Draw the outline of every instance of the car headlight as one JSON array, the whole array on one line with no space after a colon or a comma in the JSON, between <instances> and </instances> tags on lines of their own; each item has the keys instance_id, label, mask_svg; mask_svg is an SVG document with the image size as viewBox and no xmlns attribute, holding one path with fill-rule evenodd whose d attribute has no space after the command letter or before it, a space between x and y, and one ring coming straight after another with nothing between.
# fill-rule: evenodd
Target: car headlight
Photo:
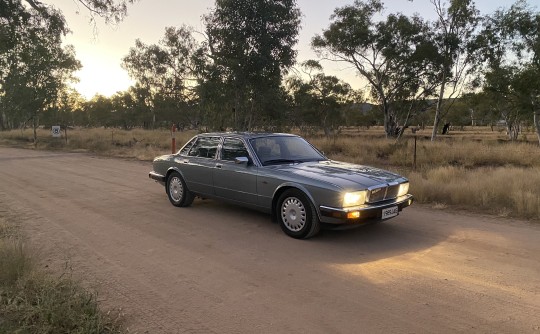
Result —
<instances>
[{"instance_id":1,"label":"car headlight","mask_svg":"<svg viewBox=\"0 0 540 334\"><path fill-rule=\"evenodd\" d=\"M367 191L358 191L356 192L349 192L344 194L343 199L343 207L347 207L363 205L365 203Z\"/></svg>"},{"instance_id":2,"label":"car headlight","mask_svg":"<svg viewBox=\"0 0 540 334\"><path fill-rule=\"evenodd\" d=\"M399 185L398 197L403 196L407 194L408 194L409 186L409 182L407 182Z\"/></svg>"}]
</instances>

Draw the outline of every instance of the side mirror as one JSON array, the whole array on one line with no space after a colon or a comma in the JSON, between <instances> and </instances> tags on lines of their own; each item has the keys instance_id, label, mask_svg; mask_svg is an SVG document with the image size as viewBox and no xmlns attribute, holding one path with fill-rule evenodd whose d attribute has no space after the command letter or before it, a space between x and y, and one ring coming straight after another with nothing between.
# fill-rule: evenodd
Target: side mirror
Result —
<instances>
[{"instance_id":1,"label":"side mirror","mask_svg":"<svg viewBox=\"0 0 540 334\"><path fill-rule=\"evenodd\" d=\"M235 163L238 164L243 164L247 165L249 161L249 158L247 157L236 157L234 160Z\"/></svg>"}]
</instances>

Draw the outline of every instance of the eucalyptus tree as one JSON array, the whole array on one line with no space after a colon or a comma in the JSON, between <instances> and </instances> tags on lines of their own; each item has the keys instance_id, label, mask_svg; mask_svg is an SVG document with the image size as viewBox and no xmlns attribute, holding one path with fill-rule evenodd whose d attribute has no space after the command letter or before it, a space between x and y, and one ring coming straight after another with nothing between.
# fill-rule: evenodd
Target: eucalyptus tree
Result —
<instances>
[{"instance_id":1,"label":"eucalyptus tree","mask_svg":"<svg viewBox=\"0 0 540 334\"><path fill-rule=\"evenodd\" d=\"M302 63L304 78L300 75L287 79L287 88L293 99L293 118L297 126L301 128L305 125L314 126L320 126L324 131L327 136L333 133L343 122L343 109L354 102L355 95L350 85L333 76L327 76L322 71L322 67L319 62L310 60Z\"/></svg>"},{"instance_id":2,"label":"eucalyptus tree","mask_svg":"<svg viewBox=\"0 0 540 334\"><path fill-rule=\"evenodd\" d=\"M501 9L486 18L482 33L478 39L485 60L487 64L484 69L485 77L483 83L483 89L508 101L511 113L523 117L532 117L540 144L540 13L528 5L526 1L518 1L508 9Z\"/></svg>"},{"instance_id":3,"label":"eucalyptus tree","mask_svg":"<svg viewBox=\"0 0 540 334\"><path fill-rule=\"evenodd\" d=\"M517 139L521 129L521 124L524 118L525 114L522 108L521 96L520 92L515 89L515 84L520 81L519 74L519 69L515 66L499 66L493 67L484 73L483 95L490 99L489 105L492 111L497 114L499 118L504 120L507 131L508 138L513 141Z\"/></svg>"},{"instance_id":4,"label":"eucalyptus tree","mask_svg":"<svg viewBox=\"0 0 540 334\"><path fill-rule=\"evenodd\" d=\"M281 110L276 107L275 101L283 98L284 94L281 86L283 77L295 62L296 52L294 48L298 37L300 21L300 11L295 0L216 0L215 8L204 19L206 26L207 50L200 83L204 86L212 86L218 89L219 94L216 98L232 109L228 112L232 119L230 126L236 129L252 129L256 126L282 118Z\"/></svg>"},{"instance_id":5,"label":"eucalyptus tree","mask_svg":"<svg viewBox=\"0 0 540 334\"><path fill-rule=\"evenodd\" d=\"M480 17L473 0L449 0L448 2L440 0L430 0L434 7L437 18L433 24L433 42L437 49L439 60L435 69L435 77L433 81L437 83L438 91L436 95L437 100L431 140L435 141L440 122L448 113L453 103L462 93L470 72L474 67L472 66L476 60L474 51Z\"/></svg>"},{"instance_id":6,"label":"eucalyptus tree","mask_svg":"<svg viewBox=\"0 0 540 334\"><path fill-rule=\"evenodd\" d=\"M41 118L40 123L46 126L59 125L64 127L77 125L76 120L75 113L82 111L84 105L87 100L73 88L67 87L59 91L56 101L53 102L51 107L46 109L40 118Z\"/></svg>"},{"instance_id":7,"label":"eucalyptus tree","mask_svg":"<svg viewBox=\"0 0 540 334\"><path fill-rule=\"evenodd\" d=\"M334 61L352 64L360 76L366 79L371 89L371 97L378 103L384 114L384 124L387 137L395 137L398 124L397 110L393 108L394 102L401 100L404 95L413 96L423 87L424 78L432 72L433 64L436 59L435 49L430 39L430 32L426 23L418 16L408 17L401 14L390 14L385 19L377 20L384 12L383 3L379 0L372 0L364 1L356 0L353 5L349 5L336 9L331 17L332 22L322 35L315 36L312 41L312 46L323 57Z\"/></svg>"},{"instance_id":8,"label":"eucalyptus tree","mask_svg":"<svg viewBox=\"0 0 540 334\"><path fill-rule=\"evenodd\" d=\"M181 121L190 124L197 124L197 115L193 114L193 105L197 96L195 90L195 57L197 51L200 47L192 34L191 28L183 26L178 28L172 27L166 27L164 36L157 44L147 45L137 39L134 47L130 48L128 55L123 58L122 65L128 72L131 78L135 80L138 87L147 90L149 97L147 104L153 115L152 123L156 123L156 117L160 116L164 120L177 122Z\"/></svg>"},{"instance_id":9,"label":"eucalyptus tree","mask_svg":"<svg viewBox=\"0 0 540 334\"><path fill-rule=\"evenodd\" d=\"M47 109L52 107L57 98L60 91L65 88L68 81L73 80L72 73L80 67L80 63L75 59L75 52L71 46L63 47L61 42L65 32L63 15L58 11L51 8L46 8L39 12L34 9L28 9L23 6L20 0L3 1L0 7L0 34L2 41L0 48L0 98L4 109L2 123L14 126L31 121L34 129L34 140L38 139L36 133L40 114Z\"/></svg>"},{"instance_id":10,"label":"eucalyptus tree","mask_svg":"<svg viewBox=\"0 0 540 334\"><path fill-rule=\"evenodd\" d=\"M87 10L90 15L91 21L95 21L96 16L104 19L106 23L120 23L127 14L127 8L129 4L132 4L139 0L122 0L118 1L112 0L75 0ZM46 15L50 8L43 1L31 0L23 0L28 4L38 13Z\"/></svg>"}]
</instances>

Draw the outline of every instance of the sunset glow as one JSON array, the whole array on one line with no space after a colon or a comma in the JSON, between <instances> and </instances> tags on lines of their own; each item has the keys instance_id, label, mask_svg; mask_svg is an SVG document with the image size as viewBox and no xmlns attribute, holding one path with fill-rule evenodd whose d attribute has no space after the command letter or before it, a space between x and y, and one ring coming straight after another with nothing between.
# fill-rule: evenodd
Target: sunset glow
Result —
<instances>
[{"instance_id":1,"label":"sunset glow","mask_svg":"<svg viewBox=\"0 0 540 334\"><path fill-rule=\"evenodd\" d=\"M192 27L200 38L204 29L201 16L210 12L214 4L214 0L182 1L165 1L155 2L144 0L137 2L129 7L128 16L117 26L106 25L98 18L95 25L91 23L88 15L72 0L49 0L47 3L61 9L72 32L65 37L65 44L75 46L76 56L84 67L75 75L81 80L73 85L84 97L90 99L96 94L109 96L119 91L123 91L133 84L126 71L121 68L121 60L135 44L135 40L139 39L146 44L157 44L164 34L165 27L187 25ZM330 23L330 17L336 8L351 4L353 0L318 1L308 0L298 0L298 5L303 13L298 45L298 63L311 59L318 59L310 44L313 37L323 31ZM392 0L385 3L387 13L402 12L408 14L418 13L425 19L433 19L435 14L429 0ZM356 72L350 65L323 60L325 74L334 75L350 84L355 89L365 88L365 83L357 77ZM494 2L490 0L477 0L476 4L481 13L490 13L498 8L511 5L514 1L508 0Z\"/></svg>"}]
</instances>

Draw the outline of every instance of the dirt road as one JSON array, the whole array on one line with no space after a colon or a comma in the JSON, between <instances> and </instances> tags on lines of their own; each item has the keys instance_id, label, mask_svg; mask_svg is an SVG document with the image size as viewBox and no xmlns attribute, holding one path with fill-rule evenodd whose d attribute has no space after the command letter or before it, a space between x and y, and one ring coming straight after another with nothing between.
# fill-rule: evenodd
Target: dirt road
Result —
<instances>
[{"instance_id":1,"label":"dirt road","mask_svg":"<svg viewBox=\"0 0 540 334\"><path fill-rule=\"evenodd\" d=\"M0 147L0 210L21 217L24 229L39 248L45 266L60 267L68 262L76 275L98 289L105 307L122 307L131 332L140 333L504 333L540 333L540 225L491 217L452 214L415 205L396 218L380 225L346 231L324 231L314 239L301 241L286 237L267 215L208 200L196 200L191 208L177 208L170 205L162 187L148 179L149 163L93 157L85 154L40 152Z\"/></svg>"}]
</instances>

